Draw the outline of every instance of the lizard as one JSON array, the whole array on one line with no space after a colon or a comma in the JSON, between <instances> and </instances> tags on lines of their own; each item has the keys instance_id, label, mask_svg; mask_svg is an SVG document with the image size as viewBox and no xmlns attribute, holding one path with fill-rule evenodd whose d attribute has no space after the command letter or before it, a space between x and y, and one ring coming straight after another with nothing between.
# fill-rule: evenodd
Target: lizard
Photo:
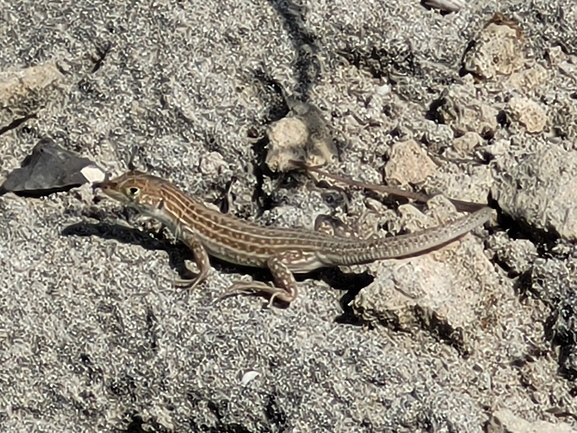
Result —
<instances>
[{"instance_id":1,"label":"lizard","mask_svg":"<svg viewBox=\"0 0 577 433\"><path fill-rule=\"evenodd\" d=\"M175 280L178 285L192 289L205 280L211 268L210 256L238 265L269 269L275 283L271 285L259 281L249 282L240 281L233 283L221 298L232 294L257 293L270 295L269 306L276 300L289 304L297 298L298 290L294 274L308 273L319 268L363 264L378 260L403 258L426 252L454 241L489 219L493 209L484 206L467 215L441 226L429 228L418 232L391 237L372 239L356 239L334 236L325 232L293 228L275 228L236 218L206 207L200 200L185 193L170 181L136 170L131 170L100 185L101 191L107 196L161 222L182 242L191 250L198 272L193 278Z\"/></svg>"}]
</instances>

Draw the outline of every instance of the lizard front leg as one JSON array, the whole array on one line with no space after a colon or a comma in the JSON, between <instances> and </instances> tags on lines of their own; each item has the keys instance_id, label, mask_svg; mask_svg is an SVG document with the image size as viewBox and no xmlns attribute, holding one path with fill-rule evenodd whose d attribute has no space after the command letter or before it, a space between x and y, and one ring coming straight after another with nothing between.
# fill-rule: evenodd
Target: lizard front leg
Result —
<instances>
[{"instance_id":1,"label":"lizard front leg","mask_svg":"<svg viewBox=\"0 0 577 433\"><path fill-rule=\"evenodd\" d=\"M199 271L196 275L185 263L185 266L188 272L194 275L194 277L189 279L175 279L175 285L178 287L188 288L192 289L205 280L211 268L209 256L205 248L194 235L188 235L182 241L189 247L193 254L193 259Z\"/></svg>"}]
</instances>

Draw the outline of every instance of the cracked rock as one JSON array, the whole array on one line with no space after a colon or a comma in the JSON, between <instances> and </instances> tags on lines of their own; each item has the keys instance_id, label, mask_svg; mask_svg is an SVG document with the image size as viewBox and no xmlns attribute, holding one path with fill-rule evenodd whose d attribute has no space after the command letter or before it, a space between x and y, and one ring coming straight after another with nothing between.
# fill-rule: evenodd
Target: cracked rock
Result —
<instances>
[{"instance_id":1,"label":"cracked rock","mask_svg":"<svg viewBox=\"0 0 577 433\"><path fill-rule=\"evenodd\" d=\"M500 171L506 175L497 176L491 191L493 196L498 201L500 208L514 219L525 224L530 227L548 233L552 232L557 236L569 241L577 241L577 209L574 204L577 203L577 189L574 184L577 177L577 155L573 152L568 152L556 144L550 142L548 145L539 147L532 153L515 158L504 158L500 163Z\"/></svg>"},{"instance_id":2,"label":"cracked rock","mask_svg":"<svg viewBox=\"0 0 577 433\"><path fill-rule=\"evenodd\" d=\"M492 265L483 252L482 243L471 235L466 236L438 250L410 259L382 261L369 265L369 273L375 276L375 280L360 292L352 303L354 312L365 321L378 322L396 329L407 331L422 328L453 345L464 354L471 353L470 332L478 323L477 309L488 286L496 282L497 277Z\"/></svg>"}]
</instances>

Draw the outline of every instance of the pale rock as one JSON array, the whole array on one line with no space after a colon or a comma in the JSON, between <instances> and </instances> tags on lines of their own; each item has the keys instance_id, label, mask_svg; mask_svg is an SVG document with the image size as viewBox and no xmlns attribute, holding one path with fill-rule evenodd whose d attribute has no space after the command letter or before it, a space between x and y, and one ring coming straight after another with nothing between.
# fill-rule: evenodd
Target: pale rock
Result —
<instances>
[{"instance_id":1,"label":"pale rock","mask_svg":"<svg viewBox=\"0 0 577 433\"><path fill-rule=\"evenodd\" d=\"M497 14L482 31L478 37L474 46L471 50L466 53L464 60L464 66L466 70L471 72L477 76L484 79L489 80L495 79L499 75L508 75L522 68L524 61L524 56L523 52L524 42L520 29L511 21L501 15Z\"/></svg>"},{"instance_id":2,"label":"pale rock","mask_svg":"<svg viewBox=\"0 0 577 433\"><path fill-rule=\"evenodd\" d=\"M560 422L555 424L544 421L537 421L531 422L514 415L512 411L508 409L501 409L494 412L487 426L486 431L488 433L576 433L577 431L571 428L568 424Z\"/></svg>"},{"instance_id":3,"label":"pale rock","mask_svg":"<svg viewBox=\"0 0 577 433\"><path fill-rule=\"evenodd\" d=\"M549 72L541 64L537 64L532 67L521 71L515 72L511 75L505 84L514 89L520 90L525 93L537 90L543 87L550 78Z\"/></svg>"},{"instance_id":4,"label":"pale rock","mask_svg":"<svg viewBox=\"0 0 577 433\"><path fill-rule=\"evenodd\" d=\"M0 71L0 128L7 126L17 119L32 116L41 108L45 99L48 98L55 84L61 81L64 77L55 64L50 63L19 70Z\"/></svg>"},{"instance_id":5,"label":"pale rock","mask_svg":"<svg viewBox=\"0 0 577 433\"><path fill-rule=\"evenodd\" d=\"M514 97L509 102L508 108L513 118L514 119L524 126L529 133L535 133L542 132L546 125L547 125L548 119L546 112L541 107L538 103L530 99L522 97Z\"/></svg>"},{"instance_id":6,"label":"pale rock","mask_svg":"<svg viewBox=\"0 0 577 433\"><path fill-rule=\"evenodd\" d=\"M423 181L437 170L437 167L418 143L414 140L408 140L408 141L396 143L392 148L390 157L385 169L387 181L394 181L402 185L410 183L419 183Z\"/></svg>"},{"instance_id":7,"label":"pale rock","mask_svg":"<svg viewBox=\"0 0 577 433\"><path fill-rule=\"evenodd\" d=\"M479 326L480 317L478 313L487 289L497 283L497 275L491 263L484 254L482 242L471 235L467 235L462 238L428 254L400 260L378 261L368 266L369 273L376 278L369 286L365 287L351 303L354 312L364 321L380 323L393 328L408 331L424 329L455 346L463 354L469 353L473 350L470 339L475 327ZM412 232L420 230L425 226L433 226L430 218L414 210L409 212ZM432 200L446 200L440 197Z\"/></svg>"},{"instance_id":8,"label":"pale rock","mask_svg":"<svg viewBox=\"0 0 577 433\"><path fill-rule=\"evenodd\" d=\"M504 212L520 223L543 232L552 232L557 236L569 241L577 241L577 209L573 203L577 203L577 189L575 185L577 177L577 155L573 152L567 151L555 143L549 143L526 155L521 155L516 158L498 157L495 162L501 175L497 174L491 190L492 195Z\"/></svg>"},{"instance_id":9,"label":"pale rock","mask_svg":"<svg viewBox=\"0 0 577 433\"><path fill-rule=\"evenodd\" d=\"M453 140L453 149L463 156L472 154L473 150L483 142L482 137L478 133L474 132L466 132L463 136L458 137Z\"/></svg>"},{"instance_id":10,"label":"pale rock","mask_svg":"<svg viewBox=\"0 0 577 433\"><path fill-rule=\"evenodd\" d=\"M291 108L289 114L284 118L270 125L267 129L267 134L269 142L265 162L272 171L287 171L295 167L290 160L294 160L314 166L335 162L338 152L332 139L330 129L319 108L309 103L293 102L288 101Z\"/></svg>"}]
</instances>

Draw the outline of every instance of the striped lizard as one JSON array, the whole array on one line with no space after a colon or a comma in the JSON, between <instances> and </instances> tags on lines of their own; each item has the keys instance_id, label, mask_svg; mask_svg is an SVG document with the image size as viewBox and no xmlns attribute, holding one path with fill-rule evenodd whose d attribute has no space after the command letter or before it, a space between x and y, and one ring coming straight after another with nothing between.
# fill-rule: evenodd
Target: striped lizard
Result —
<instances>
[{"instance_id":1,"label":"striped lizard","mask_svg":"<svg viewBox=\"0 0 577 433\"><path fill-rule=\"evenodd\" d=\"M222 297L235 293L263 293L271 296L269 306L276 299L288 304L297 298L297 284L293 274L310 272L318 268L369 263L376 260L400 258L419 254L454 241L488 220L492 211L490 207L484 207L445 225L395 237L372 239L356 239L334 236L323 232L303 229L266 227L230 216L208 208L198 200L187 195L173 184L161 178L132 170L100 186L103 193L124 204L132 206L140 212L161 222L192 251L194 261L199 271L193 279L177 280L177 284L192 288L206 279L211 268L209 255L233 264L270 269L275 284L272 286L262 282L234 282Z\"/></svg>"}]
</instances>

